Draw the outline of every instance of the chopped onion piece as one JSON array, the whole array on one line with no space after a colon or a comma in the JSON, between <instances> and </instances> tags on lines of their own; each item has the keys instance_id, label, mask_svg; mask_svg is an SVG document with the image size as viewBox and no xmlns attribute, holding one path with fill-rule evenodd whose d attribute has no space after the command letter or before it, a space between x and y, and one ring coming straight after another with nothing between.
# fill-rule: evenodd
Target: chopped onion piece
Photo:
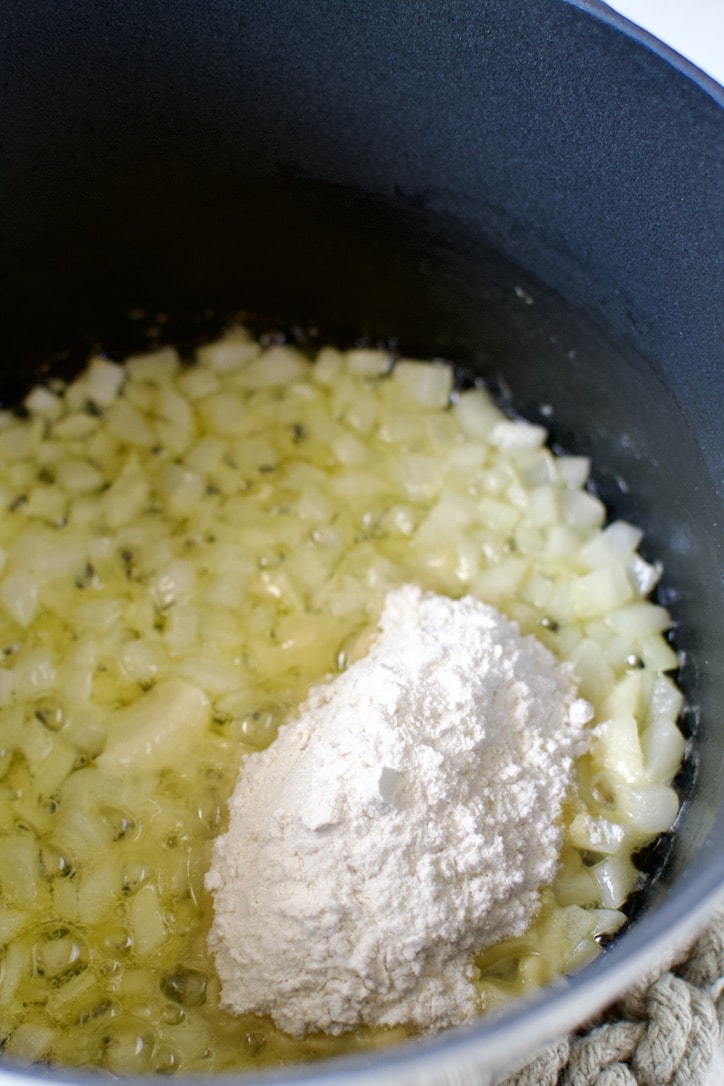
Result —
<instances>
[{"instance_id":1,"label":"chopped onion piece","mask_svg":"<svg viewBox=\"0 0 724 1086\"><path fill-rule=\"evenodd\" d=\"M97 760L98 765L108 769L153 764L159 767L173 763L179 751L191 745L210 720L210 701L200 688L180 679L168 679L152 688L144 697L127 708L119 710L110 724L109 740L104 752Z\"/></svg>"}]
</instances>

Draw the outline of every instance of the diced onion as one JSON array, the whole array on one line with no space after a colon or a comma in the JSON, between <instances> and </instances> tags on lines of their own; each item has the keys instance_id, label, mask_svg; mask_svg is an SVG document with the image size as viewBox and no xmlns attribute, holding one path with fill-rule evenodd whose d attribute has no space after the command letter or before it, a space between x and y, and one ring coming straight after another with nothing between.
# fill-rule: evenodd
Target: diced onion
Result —
<instances>
[{"instance_id":1,"label":"diced onion","mask_svg":"<svg viewBox=\"0 0 724 1086\"><path fill-rule=\"evenodd\" d=\"M203 885L211 838L222 829L226 804L245 755L265 748L309 688L367 651L386 592L405 581L455 596L471 593L501 609L563 661L596 714L568 804L559 876L541 895L541 908L525 936L488 949L473 964L481 1006L490 1010L587 962L624 920L619 909L640 878L631 857L675 819L679 799L671 786L686 746L677 723L684 699L669 675L679 658L667 639L670 615L647 599L661 571L639 555L640 529L619 520L605 526L606 509L586 488L591 467L586 457L553 455L543 427L504 416L483 386L456 391L451 366L394 357L385 349L324 347L314 360L279 341L265 347L239 328L198 350L195 365L187 365L171 347L135 356L122 365L99 356L74 381L31 390L23 403L27 418L0 411L0 625L4 653L0 675L0 884L4 906L0 928L4 1052L19 1060L75 1063L111 1074L234 1071L299 1060L402 1040L403 1029L298 1042L261 1019L231 1019L219 1004L219 985L206 949L211 907Z\"/></svg>"}]
</instances>

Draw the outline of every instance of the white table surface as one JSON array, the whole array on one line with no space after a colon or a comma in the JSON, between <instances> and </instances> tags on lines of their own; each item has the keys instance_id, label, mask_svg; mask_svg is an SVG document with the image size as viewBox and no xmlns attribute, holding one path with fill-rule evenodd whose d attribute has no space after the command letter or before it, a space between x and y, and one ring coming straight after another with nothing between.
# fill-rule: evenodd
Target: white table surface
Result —
<instances>
[{"instance_id":1,"label":"white table surface","mask_svg":"<svg viewBox=\"0 0 724 1086\"><path fill-rule=\"evenodd\" d=\"M608 0L610 6L670 46L724 86L724 0ZM707 1086L721 1086L724 1081L724 1045L720 1050L707 1080Z\"/></svg>"}]
</instances>

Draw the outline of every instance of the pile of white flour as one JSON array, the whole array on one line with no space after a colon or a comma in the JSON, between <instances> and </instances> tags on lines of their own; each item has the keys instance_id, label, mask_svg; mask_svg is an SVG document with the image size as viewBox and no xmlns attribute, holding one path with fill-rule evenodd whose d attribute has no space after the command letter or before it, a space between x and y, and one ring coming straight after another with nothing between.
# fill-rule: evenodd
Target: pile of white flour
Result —
<instances>
[{"instance_id":1,"label":"pile of white flour","mask_svg":"<svg viewBox=\"0 0 724 1086\"><path fill-rule=\"evenodd\" d=\"M571 781L573 761L584 750L591 707L578 697L568 672L535 640L493 609L469 597L456 601L408 586L389 592L380 621L380 634L367 655L326 685L317 686L268 750L247 757L231 801L229 831L216 841L207 886L214 894L215 916L209 940L221 979L223 1003L234 1012L270 1013L280 1028L297 1035L318 1030L337 1033L360 1024L410 1023L424 1029L453 1025L476 1013L476 994L470 978L473 953L498 940L524 933L537 907L539 887L554 880L561 843L560 812Z\"/></svg>"}]
</instances>

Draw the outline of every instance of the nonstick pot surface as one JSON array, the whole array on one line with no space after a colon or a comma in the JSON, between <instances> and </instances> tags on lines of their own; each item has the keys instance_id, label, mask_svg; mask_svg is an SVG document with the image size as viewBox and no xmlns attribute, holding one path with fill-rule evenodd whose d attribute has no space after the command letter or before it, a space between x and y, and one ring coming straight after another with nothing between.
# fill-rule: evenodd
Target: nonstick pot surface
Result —
<instances>
[{"instance_id":1,"label":"nonstick pot surface","mask_svg":"<svg viewBox=\"0 0 724 1086\"><path fill-rule=\"evenodd\" d=\"M482 375L525 416L543 419L562 448L592 456L598 490L613 512L645 527L648 555L664 560L664 601L674 615L689 709L683 725L696 735L681 784L688 796L671 852L663 847L649 861L661 873L644 917L606 957L545 1005L422 1046L430 1066L468 1060L490 1067L591 1011L654 958L668 928L690 931L722 886L724 643L721 522L724 493L722 245L724 214L722 92L702 76L686 74L623 31L624 23L598 5L545 0L420 1L412 10L396 3L304 2L127 3L113 6L12 1L3 15L0 207L3 400L14 402L38 374L77 367L94 344L121 355L154 337L192 344L241 311L258 327L297 330L320 339L394 341L407 353L447 357L471 375ZM396 1055L386 1073L402 1082Z\"/></svg>"}]
</instances>

